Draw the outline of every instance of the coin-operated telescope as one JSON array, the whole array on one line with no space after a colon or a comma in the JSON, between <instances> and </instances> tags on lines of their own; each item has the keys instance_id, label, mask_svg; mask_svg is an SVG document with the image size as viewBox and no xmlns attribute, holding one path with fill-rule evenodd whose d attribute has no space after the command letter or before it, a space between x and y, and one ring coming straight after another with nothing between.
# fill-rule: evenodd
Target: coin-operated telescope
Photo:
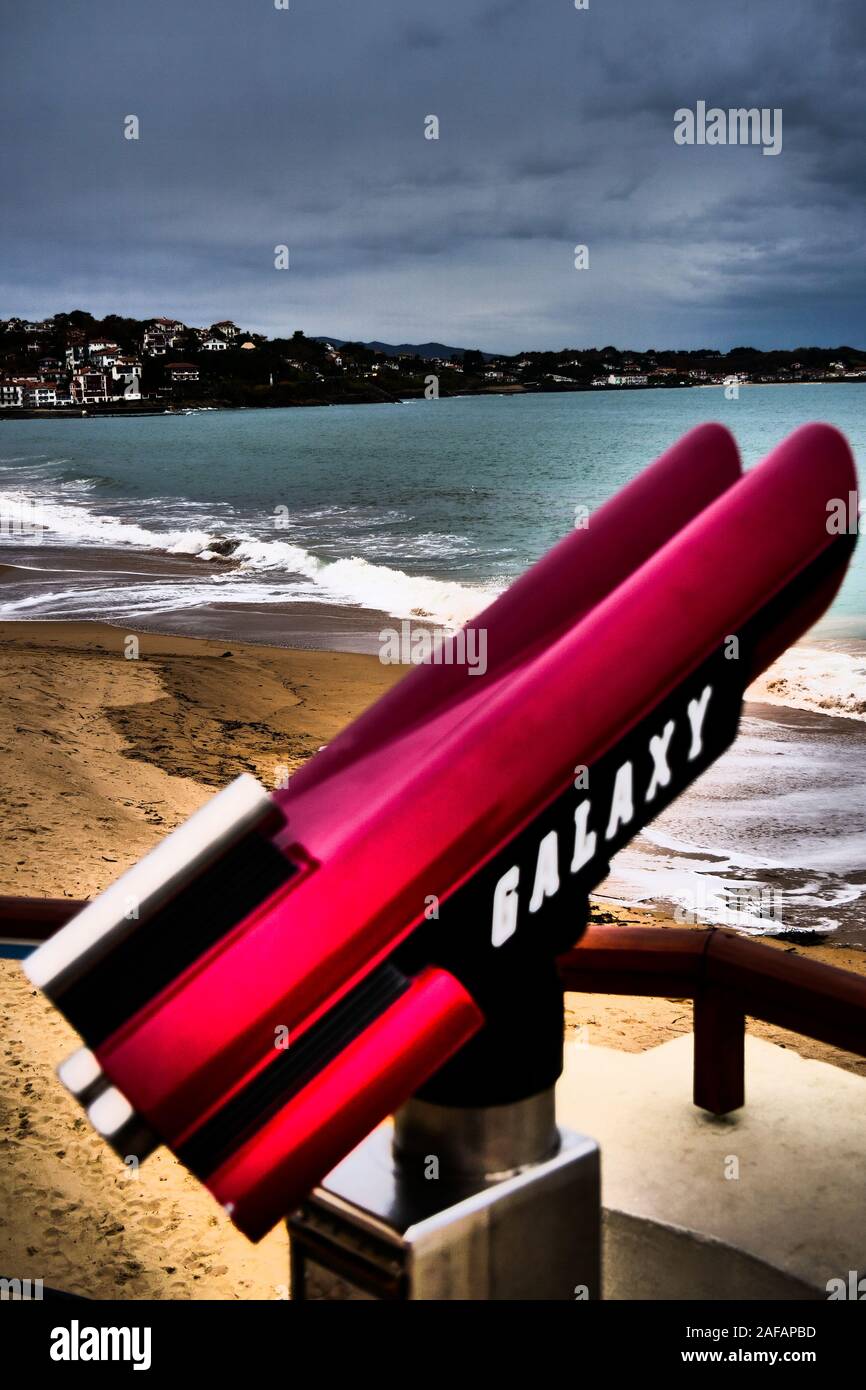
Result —
<instances>
[{"instance_id":1,"label":"coin-operated telescope","mask_svg":"<svg viewBox=\"0 0 866 1390\"><path fill-rule=\"evenodd\" d=\"M60 1066L60 1077L124 1159L167 1144L255 1241L292 1210L297 1296L306 1296L325 1271L340 1271L347 1288L396 1297L572 1297L575 1286L598 1293L598 1154L593 1142L556 1129L551 1090L562 1069L563 1001L555 961L586 927L589 898L615 853L692 782L735 739L745 687L823 613L841 583L856 537L827 524L835 503L857 488L850 450L830 426L807 425L745 475L729 432L710 424L692 431L532 568L470 625L486 632L487 670L470 674L446 649L415 669L272 796L247 774L232 783L27 959L24 969L78 1030L85 1045ZM376 1126L397 1110L392 1153L390 1136Z\"/></svg>"}]
</instances>

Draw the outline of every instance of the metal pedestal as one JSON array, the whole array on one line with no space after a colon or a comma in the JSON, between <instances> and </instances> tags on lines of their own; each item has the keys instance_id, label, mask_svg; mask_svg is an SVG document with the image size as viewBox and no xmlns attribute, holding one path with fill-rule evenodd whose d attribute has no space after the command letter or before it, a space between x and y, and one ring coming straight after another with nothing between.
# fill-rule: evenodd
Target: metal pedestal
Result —
<instances>
[{"instance_id":1,"label":"metal pedestal","mask_svg":"<svg viewBox=\"0 0 866 1390\"><path fill-rule=\"evenodd\" d=\"M600 1297L600 1160L595 1141L556 1126L552 1090L511 1105L466 1109L412 1100L334 1169L290 1221L293 1299L479 1300L569 1300Z\"/></svg>"}]
</instances>

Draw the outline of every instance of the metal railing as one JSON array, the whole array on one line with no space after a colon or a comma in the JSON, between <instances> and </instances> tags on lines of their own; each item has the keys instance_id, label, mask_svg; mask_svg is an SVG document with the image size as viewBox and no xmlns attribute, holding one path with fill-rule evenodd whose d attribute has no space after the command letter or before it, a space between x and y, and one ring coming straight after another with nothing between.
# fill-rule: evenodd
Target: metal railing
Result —
<instances>
[{"instance_id":1,"label":"metal railing","mask_svg":"<svg viewBox=\"0 0 866 1390\"><path fill-rule=\"evenodd\" d=\"M866 1056L866 978L848 971L774 948L722 928L690 929L591 925L577 946L559 958L560 973L566 989L580 992L685 998L694 1000L694 1104L718 1116L744 1105L744 1034L747 1015L859 1055Z\"/></svg>"}]
</instances>

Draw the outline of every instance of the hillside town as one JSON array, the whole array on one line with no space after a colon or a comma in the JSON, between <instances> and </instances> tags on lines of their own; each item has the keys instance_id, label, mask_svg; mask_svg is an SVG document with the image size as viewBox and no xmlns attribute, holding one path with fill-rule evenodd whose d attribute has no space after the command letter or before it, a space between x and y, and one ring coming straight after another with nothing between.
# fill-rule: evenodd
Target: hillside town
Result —
<instances>
[{"instance_id":1,"label":"hillside town","mask_svg":"<svg viewBox=\"0 0 866 1390\"><path fill-rule=\"evenodd\" d=\"M168 316L141 320L116 315L100 318L77 310L34 321L14 317L0 321L0 412L8 415L121 414L238 407L303 406L372 402L464 394L672 388L866 380L866 350L848 347L761 351L754 348L626 351L612 347L524 352L511 356L434 344L395 346L310 337L299 330L282 339L245 331L229 319L196 328Z\"/></svg>"}]
</instances>

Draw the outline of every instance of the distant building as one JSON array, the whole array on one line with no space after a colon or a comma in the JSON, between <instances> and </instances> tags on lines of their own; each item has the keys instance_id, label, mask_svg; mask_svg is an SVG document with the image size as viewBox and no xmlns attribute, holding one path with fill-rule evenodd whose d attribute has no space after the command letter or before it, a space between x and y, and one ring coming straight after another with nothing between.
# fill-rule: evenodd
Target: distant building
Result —
<instances>
[{"instance_id":1,"label":"distant building","mask_svg":"<svg viewBox=\"0 0 866 1390\"><path fill-rule=\"evenodd\" d=\"M169 344L166 334L159 330L147 327L142 340L142 351L145 356L165 356Z\"/></svg>"},{"instance_id":2,"label":"distant building","mask_svg":"<svg viewBox=\"0 0 866 1390\"><path fill-rule=\"evenodd\" d=\"M164 317L158 317L147 321L147 326L152 327L155 331L163 333L167 336L171 336L178 335L184 332L186 326L180 321Z\"/></svg>"},{"instance_id":3,"label":"distant building","mask_svg":"<svg viewBox=\"0 0 866 1390\"><path fill-rule=\"evenodd\" d=\"M103 403L109 399L105 372L88 369L74 372L71 381L70 392L73 403L78 404L96 404Z\"/></svg>"},{"instance_id":4,"label":"distant building","mask_svg":"<svg viewBox=\"0 0 866 1390\"><path fill-rule=\"evenodd\" d=\"M120 350L118 345L114 340L100 339L96 339L87 341L87 354L91 358L100 353L112 353L116 354Z\"/></svg>"},{"instance_id":5,"label":"distant building","mask_svg":"<svg viewBox=\"0 0 866 1390\"><path fill-rule=\"evenodd\" d=\"M142 342L142 349L147 355L156 356L164 355L165 351L177 345L182 339L187 331L184 324L177 320L162 317L153 319L147 321Z\"/></svg>"},{"instance_id":6,"label":"distant building","mask_svg":"<svg viewBox=\"0 0 866 1390\"><path fill-rule=\"evenodd\" d=\"M120 349L116 345L111 347L101 347L95 350L90 350L90 362L95 366L101 368L108 368L112 367L120 355Z\"/></svg>"},{"instance_id":7,"label":"distant building","mask_svg":"<svg viewBox=\"0 0 866 1390\"><path fill-rule=\"evenodd\" d=\"M56 406L58 402L57 386L44 383L29 386L25 394L25 400L27 405L32 408L44 408Z\"/></svg>"},{"instance_id":8,"label":"distant building","mask_svg":"<svg viewBox=\"0 0 866 1390\"><path fill-rule=\"evenodd\" d=\"M0 382L0 408L21 407L23 404L23 388L16 382Z\"/></svg>"},{"instance_id":9,"label":"distant building","mask_svg":"<svg viewBox=\"0 0 866 1390\"><path fill-rule=\"evenodd\" d=\"M211 325L211 333L221 335L227 339L232 340L239 335L240 329L231 321L225 320Z\"/></svg>"},{"instance_id":10,"label":"distant building","mask_svg":"<svg viewBox=\"0 0 866 1390\"><path fill-rule=\"evenodd\" d=\"M35 379L22 379L13 383L19 390L21 394L21 405L30 408L46 408L57 404L57 387Z\"/></svg>"},{"instance_id":11,"label":"distant building","mask_svg":"<svg viewBox=\"0 0 866 1390\"><path fill-rule=\"evenodd\" d=\"M165 369L172 382L197 382L200 377L200 369L194 364L179 362L167 363Z\"/></svg>"},{"instance_id":12,"label":"distant building","mask_svg":"<svg viewBox=\"0 0 866 1390\"><path fill-rule=\"evenodd\" d=\"M113 399L137 400L141 398L141 382L142 366L140 362L131 358L119 357L111 367L110 380L107 384L107 390L110 385L110 393Z\"/></svg>"},{"instance_id":13,"label":"distant building","mask_svg":"<svg viewBox=\"0 0 866 1390\"><path fill-rule=\"evenodd\" d=\"M212 336L205 339L201 344L201 349L205 351L224 351L228 349L228 344L227 340L221 337Z\"/></svg>"}]
</instances>

